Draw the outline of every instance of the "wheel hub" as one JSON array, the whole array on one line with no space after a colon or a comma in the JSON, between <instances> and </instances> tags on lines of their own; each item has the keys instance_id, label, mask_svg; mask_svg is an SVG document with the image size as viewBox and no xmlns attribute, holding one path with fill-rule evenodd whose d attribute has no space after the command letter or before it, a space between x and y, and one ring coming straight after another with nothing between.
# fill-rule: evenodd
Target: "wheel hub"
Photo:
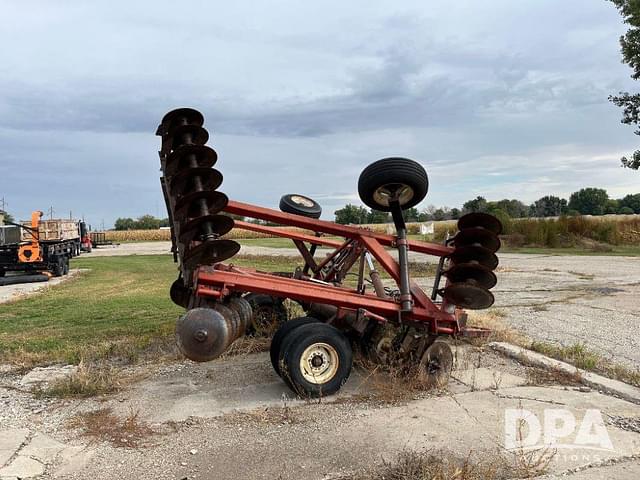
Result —
<instances>
[{"instance_id":1,"label":"wheel hub","mask_svg":"<svg viewBox=\"0 0 640 480\"><path fill-rule=\"evenodd\" d=\"M404 184L394 183L386 184L376 189L373 195L375 201L382 205L388 206L391 201L397 200L401 206L406 204L414 197L414 190L409 186Z\"/></svg>"},{"instance_id":2,"label":"wheel hub","mask_svg":"<svg viewBox=\"0 0 640 480\"><path fill-rule=\"evenodd\" d=\"M337 372L339 364L339 358L336 349L330 345L325 343L316 343L306 348L300 359L300 367L302 374L306 381L315 384L321 384L326 383L332 379Z\"/></svg>"}]
</instances>

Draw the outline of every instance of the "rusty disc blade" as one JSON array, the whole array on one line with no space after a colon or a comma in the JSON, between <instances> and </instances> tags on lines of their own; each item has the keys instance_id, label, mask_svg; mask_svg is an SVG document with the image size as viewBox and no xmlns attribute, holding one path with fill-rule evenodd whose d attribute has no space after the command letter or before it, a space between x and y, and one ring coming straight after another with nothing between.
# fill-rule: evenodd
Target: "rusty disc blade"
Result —
<instances>
[{"instance_id":1,"label":"rusty disc blade","mask_svg":"<svg viewBox=\"0 0 640 480\"><path fill-rule=\"evenodd\" d=\"M184 286L183 278L179 278L173 282L170 288L170 298L175 304L180 306L184 308L187 308L191 295L191 290Z\"/></svg>"},{"instance_id":2,"label":"rusty disc blade","mask_svg":"<svg viewBox=\"0 0 640 480\"><path fill-rule=\"evenodd\" d=\"M228 325L223 316L215 310L208 308L197 308L190 310L177 321L176 326L176 338L179 349L187 358L197 362L203 362L212 360L220 355L224 350L228 344L228 339L230 334Z\"/></svg>"},{"instance_id":3,"label":"rusty disc blade","mask_svg":"<svg viewBox=\"0 0 640 480\"><path fill-rule=\"evenodd\" d=\"M425 376L430 386L442 387L447 384L453 367L454 360L451 348L448 344L441 340L435 340L424 352L420 360L419 365L422 372Z\"/></svg>"},{"instance_id":4,"label":"rusty disc blade","mask_svg":"<svg viewBox=\"0 0 640 480\"><path fill-rule=\"evenodd\" d=\"M204 116L198 111L191 108L179 108L166 113L162 120L161 124L163 135L169 134L171 130L179 126L189 124L200 126L204 125Z\"/></svg>"},{"instance_id":5,"label":"rusty disc blade","mask_svg":"<svg viewBox=\"0 0 640 480\"><path fill-rule=\"evenodd\" d=\"M170 194L176 196L183 196L194 191L215 190L221 185L223 178L222 174L218 170L204 167L198 167L196 168L187 168L179 171L171 178L170 185ZM197 188L195 180L199 177L201 184L201 188Z\"/></svg>"},{"instance_id":6,"label":"rusty disc blade","mask_svg":"<svg viewBox=\"0 0 640 480\"><path fill-rule=\"evenodd\" d=\"M201 235L214 234L221 236L229 232L234 227L234 222L231 217L224 215L206 215L194 218L180 225L179 239L182 244L187 244L194 240L199 241ZM210 231L205 230L208 223Z\"/></svg>"},{"instance_id":7,"label":"rusty disc blade","mask_svg":"<svg viewBox=\"0 0 640 480\"><path fill-rule=\"evenodd\" d=\"M497 256L492 252L482 247L474 246L469 246L465 247L457 247L452 255L449 257L454 264L471 263L479 264L493 270L497 267L499 262Z\"/></svg>"},{"instance_id":8,"label":"rusty disc blade","mask_svg":"<svg viewBox=\"0 0 640 480\"><path fill-rule=\"evenodd\" d=\"M450 303L463 308L476 310L489 308L494 303L495 299L491 292L482 287L466 282L464 283L455 283L448 286L441 292L442 297Z\"/></svg>"},{"instance_id":9,"label":"rusty disc blade","mask_svg":"<svg viewBox=\"0 0 640 480\"><path fill-rule=\"evenodd\" d=\"M209 240L187 250L184 255L183 264L187 269L191 270L201 265L209 265L223 261L234 256L240 250L240 246L236 241L224 239L225 240Z\"/></svg>"},{"instance_id":10,"label":"rusty disc blade","mask_svg":"<svg viewBox=\"0 0 640 480\"><path fill-rule=\"evenodd\" d=\"M215 191L195 191L178 198L176 203L174 216L177 218L192 218L201 215L201 202L198 200L205 200L207 213L212 215L218 213L227 206L229 199L224 193Z\"/></svg>"},{"instance_id":11,"label":"rusty disc blade","mask_svg":"<svg viewBox=\"0 0 640 480\"><path fill-rule=\"evenodd\" d=\"M479 246L487 249L493 252L497 251L500 247L501 243L498 237L492 232L480 227L475 227L471 228L467 228L459 231L453 239L453 243L456 247L475 246Z\"/></svg>"},{"instance_id":12,"label":"rusty disc blade","mask_svg":"<svg viewBox=\"0 0 640 480\"><path fill-rule=\"evenodd\" d=\"M211 168L217 161L217 153L211 147L204 145L197 145L182 145L175 149L166 159L164 174L169 177L182 173L182 170L187 170L191 168Z\"/></svg>"},{"instance_id":13,"label":"rusty disc blade","mask_svg":"<svg viewBox=\"0 0 640 480\"><path fill-rule=\"evenodd\" d=\"M478 212L472 212L461 217L457 223L458 229L461 230L468 228L481 227L486 229L492 232L496 235L500 235L502 233L503 229L501 222L494 216L486 213Z\"/></svg>"},{"instance_id":14,"label":"rusty disc blade","mask_svg":"<svg viewBox=\"0 0 640 480\"><path fill-rule=\"evenodd\" d=\"M451 283L465 282L471 279L477 285L487 289L491 289L496 285L497 281L496 275L488 268L476 263L465 263L461 264L456 264L444 273Z\"/></svg>"},{"instance_id":15,"label":"rusty disc blade","mask_svg":"<svg viewBox=\"0 0 640 480\"><path fill-rule=\"evenodd\" d=\"M170 132L172 149L176 149L183 145L187 145L191 144L198 145L205 145L209 139L209 132L204 128L195 124L179 125Z\"/></svg>"}]
</instances>

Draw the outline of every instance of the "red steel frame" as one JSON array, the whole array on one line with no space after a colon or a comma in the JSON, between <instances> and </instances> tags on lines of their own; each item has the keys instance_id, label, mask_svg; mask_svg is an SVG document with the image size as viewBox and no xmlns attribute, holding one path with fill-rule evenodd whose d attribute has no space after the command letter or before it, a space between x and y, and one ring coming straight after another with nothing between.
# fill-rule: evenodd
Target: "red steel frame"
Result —
<instances>
[{"instance_id":1,"label":"red steel frame","mask_svg":"<svg viewBox=\"0 0 640 480\"><path fill-rule=\"evenodd\" d=\"M483 334L481 329L464 328L459 321L463 312L457 308L452 314L446 304L437 304L415 283L411 283L413 306L411 312L402 312L400 303L390 297L383 297L311 278L289 278L277 275L219 263L213 267L200 267L194 271L194 282L197 296L221 298L233 292L251 292L262 293L304 302L329 304L338 307L339 316L351 313L380 321L395 320L427 331L431 334L453 334L476 335ZM384 247L396 246L396 236L377 233L369 230L282 212L236 201L229 201L224 212L287 226L296 227L315 232L317 236L235 220L235 227L242 229L290 239L298 246L302 242L329 247L336 249L318 266L322 266L340 254L351 254L353 260L349 266L353 265L363 251L368 251L395 281L399 282L400 266ZM409 240L408 244L411 251L443 257L453 254L453 248L444 245ZM319 234L326 234L346 238L344 242L324 238ZM309 265L308 252L304 261Z\"/></svg>"}]
</instances>

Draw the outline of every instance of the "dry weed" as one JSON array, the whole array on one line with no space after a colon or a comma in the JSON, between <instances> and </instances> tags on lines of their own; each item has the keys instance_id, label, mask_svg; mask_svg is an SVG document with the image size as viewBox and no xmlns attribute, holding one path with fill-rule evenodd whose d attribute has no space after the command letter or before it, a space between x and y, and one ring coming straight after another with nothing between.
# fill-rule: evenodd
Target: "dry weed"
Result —
<instances>
[{"instance_id":1,"label":"dry weed","mask_svg":"<svg viewBox=\"0 0 640 480\"><path fill-rule=\"evenodd\" d=\"M122 375L120 371L109 365L92 365L81 362L75 372L68 376L54 381L44 388L38 388L33 393L39 397L58 397L62 398L71 397L87 397L117 392L126 383L130 380Z\"/></svg>"},{"instance_id":2,"label":"dry weed","mask_svg":"<svg viewBox=\"0 0 640 480\"><path fill-rule=\"evenodd\" d=\"M134 448L142 446L142 441L155 434L152 428L139 418L138 412L132 410L127 417L121 418L114 413L111 408L104 408L89 412L80 413L73 417L68 423L68 427L74 429L80 429L82 436L88 437L95 441L105 441L110 443L116 447L125 447Z\"/></svg>"}]
</instances>

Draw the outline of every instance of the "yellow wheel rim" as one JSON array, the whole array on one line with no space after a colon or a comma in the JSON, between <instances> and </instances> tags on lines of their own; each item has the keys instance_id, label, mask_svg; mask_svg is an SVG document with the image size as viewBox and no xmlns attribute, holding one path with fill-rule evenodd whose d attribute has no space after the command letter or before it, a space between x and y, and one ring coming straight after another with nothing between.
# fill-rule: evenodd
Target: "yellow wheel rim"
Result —
<instances>
[{"instance_id":1,"label":"yellow wheel rim","mask_svg":"<svg viewBox=\"0 0 640 480\"><path fill-rule=\"evenodd\" d=\"M332 379L337 373L339 365L339 357L335 348L328 344L324 343L315 343L305 349L300 359L300 368L303 378L310 383L318 385L326 383Z\"/></svg>"}]
</instances>

